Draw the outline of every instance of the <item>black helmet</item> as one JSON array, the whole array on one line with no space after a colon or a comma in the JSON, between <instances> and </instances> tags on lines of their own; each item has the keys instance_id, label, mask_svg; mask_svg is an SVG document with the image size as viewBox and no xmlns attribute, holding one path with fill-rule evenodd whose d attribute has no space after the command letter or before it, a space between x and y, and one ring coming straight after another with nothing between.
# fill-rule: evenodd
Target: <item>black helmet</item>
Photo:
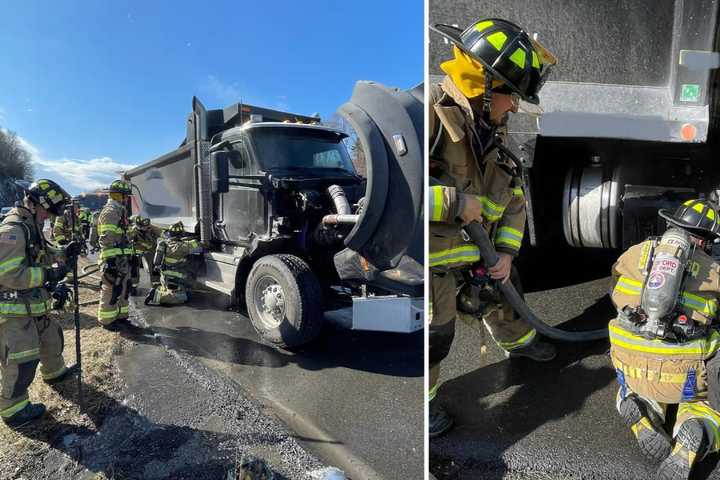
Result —
<instances>
[{"instance_id":1,"label":"black helmet","mask_svg":"<svg viewBox=\"0 0 720 480\"><path fill-rule=\"evenodd\" d=\"M696 236L711 240L720 236L720 213L717 206L709 201L698 199L685 201L681 206L679 206L672 215L668 209L661 209L658 214L670 224L681 228Z\"/></svg>"},{"instance_id":2,"label":"black helmet","mask_svg":"<svg viewBox=\"0 0 720 480\"><path fill-rule=\"evenodd\" d=\"M119 193L125 195L131 195L132 191L131 190L131 184L123 180L114 180L111 184L107 190L107 192L112 193Z\"/></svg>"},{"instance_id":3,"label":"black helmet","mask_svg":"<svg viewBox=\"0 0 720 480\"><path fill-rule=\"evenodd\" d=\"M46 179L40 179L27 186L21 183L16 183L34 203L42 207L53 215L57 216L62 215L66 206L71 200L70 195L54 181Z\"/></svg>"},{"instance_id":4,"label":"black helmet","mask_svg":"<svg viewBox=\"0 0 720 480\"><path fill-rule=\"evenodd\" d=\"M146 227L150 225L150 219L148 218L143 217L139 215L134 215L129 218L130 222L131 223L139 227Z\"/></svg>"},{"instance_id":5,"label":"black helmet","mask_svg":"<svg viewBox=\"0 0 720 480\"><path fill-rule=\"evenodd\" d=\"M182 234L185 232L183 222L179 221L169 227L165 231L167 235L172 236L177 236Z\"/></svg>"},{"instance_id":6,"label":"black helmet","mask_svg":"<svg viewBox=\"0 0 720 480\"><path fill-rule=\"evenodd\" d=\"M538 94L556 60L551 54L536 42L530 39L525 31L517 25L502 19L491 18L478 20L462 31L458 27L442 24L437 24L430 28L451 41L472 58L482 63L485 69L487 84L491 84L492 77L502 81L513 92L517 93L523 100L535 104L539 103Z\"/></svg>"}]
</instances>

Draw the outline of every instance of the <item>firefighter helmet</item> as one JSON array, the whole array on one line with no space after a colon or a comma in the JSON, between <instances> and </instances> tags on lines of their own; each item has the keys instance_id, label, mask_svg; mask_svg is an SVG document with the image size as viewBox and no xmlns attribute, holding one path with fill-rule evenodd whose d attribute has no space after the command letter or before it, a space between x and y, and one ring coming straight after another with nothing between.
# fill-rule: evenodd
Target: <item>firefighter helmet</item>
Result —
<instances>
[{"instance_id":1,"label":"firefighter helmet","mask_svg":"<svg viewBox=\"0 0 720 480\"><path fill-rule=\"evenodd\" d=\"M139 215L134 215L129 218L131 223L139 227L144 227L149 226L150 222L150 218L145 218Z\"/></svg>"},{"instance_id":2,"label":"firefighter helmet","mask_svg":"<svg viewBox=\"0 0 720 480\"><path fill-rule=\"evenodd\" d=\"M131 184L123 180L114 180L111 184L107 190L107 192L112 193L119 193L125 195L129 195L132 193L131 188Z\"/></svg>"},{"instance_id":3,"label":"firefighter helmet","mask_svg":"<svg viewBox=\"0 0 720 480\"><path fill-rule=\"evenodd\" d=\"M70 203L71 199L70 195L54 181L46 179L40 179L29 185L17 182L16 183L34 203L42 207L53 215L57 216L62 215L66 206Z\"/></svg>"},{"instance_id":4,"label":"firefighter helmet","mask_svg":"<svg viewBox=\"0 0 720 480\"><path fill-rule=\"evenodd\" d=\"M168 232L175 235L180 234L185 232L183 223L180 221L172 225L168 228Z\"/></svg>"},{"instance_id":5,"label":"firefighter helmet","mask_svg":"<svg viewBox=\"0 0 720 480\"><path fill-rule=\"evenodd\" d=\"M696 236L708 239L712 239L720 237L720 212L715 204L706 200L698 199L693 199L685 202L681 205L672 213L666 209L661 209L658 214L670 224L681 228Z\"/></svg>"},{"instance_id":6,"label":"firefighter helmet","mask_svg":"<svg viewBox=\"0 0 720 480\"><path fill-rule=\"evenodd\" d=\"M508 89L530 103L539 104L538 94L556 61L555 57L536 41L530 39L526 32L519 26L506 20L491 18L478 20L463 30L450 25L436 24L430 28L449 40L473 59L478 61L484 66L488 86L493 78L501 80ZM496 88L495 91L504 92Z\"/></svg>"}]
</instances>

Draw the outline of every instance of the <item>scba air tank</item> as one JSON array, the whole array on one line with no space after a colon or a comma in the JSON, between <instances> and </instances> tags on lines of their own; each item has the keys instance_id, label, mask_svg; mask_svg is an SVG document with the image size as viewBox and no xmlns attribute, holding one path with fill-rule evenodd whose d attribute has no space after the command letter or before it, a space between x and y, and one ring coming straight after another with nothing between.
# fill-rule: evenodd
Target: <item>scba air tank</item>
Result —
<instances>
[{"instance_id":1,"label":"scba air tank","mask_svg":"<svg viewBox=\"0 0 720 480\"><path fill-rule=\"evenodd\" d=\"M647 321L643 330L659 338L664 338L668 332L668 328L672 322L672 316L676 306L686 267L689 260L692 247L690 235L683 230L676 228L670 228L664 234L655 249L650 271L646 278L642 293L641 307L647 317Z\"/></svg>"}]
</instances>

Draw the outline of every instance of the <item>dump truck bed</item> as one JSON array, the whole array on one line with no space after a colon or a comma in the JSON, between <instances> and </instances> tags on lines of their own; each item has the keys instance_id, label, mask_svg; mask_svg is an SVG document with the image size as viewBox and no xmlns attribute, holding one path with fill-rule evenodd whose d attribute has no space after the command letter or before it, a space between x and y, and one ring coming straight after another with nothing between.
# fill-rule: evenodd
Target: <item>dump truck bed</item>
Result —
<instances>
[{"instance_id":1,"label":"dump truck bed","mask_svg":"<svg viewBox=\"0 0 720 480\"><path fill-rule=\"evenodd\" d=\"M430 17L433 23L457 24L461 29L481 17L503 18L518 23L532 35L537 32L539 41L559 59L540 97L544 115L539 119L517 114L509 126L512 132L563 137L587 137L679 142L704 142L707 138L711 122L710 116L714 93L708 70L681 64L681 51L708 52L715 50L718 0L622 0L615 2L556 0L485 2L437 0L431 3ZM430 57L430 73L434 82L443 75L440 64L451 57L450 47L440 35L431 34ZM691 138L683 138L682 127L690 123L696 131Z\"/></svg>"}]
</instances>

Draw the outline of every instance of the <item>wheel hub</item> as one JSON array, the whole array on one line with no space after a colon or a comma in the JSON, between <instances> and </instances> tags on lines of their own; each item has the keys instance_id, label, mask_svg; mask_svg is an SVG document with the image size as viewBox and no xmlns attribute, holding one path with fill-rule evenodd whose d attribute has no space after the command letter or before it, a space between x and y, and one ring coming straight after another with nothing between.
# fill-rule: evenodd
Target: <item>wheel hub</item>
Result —
<instances>
[{"instance_id":1,"label":"wheel hub","mask_svg":"<svg viewBox=\"0 0 720 480\"><path fill-rule=\"evenodd\" d=\"M270 327L277 327L281 322L285 316L285 303L284 292L281 286L272 279L265 277L258 285L258 299L259 312L263 322Z\"/></svg>"}]
</instances>

